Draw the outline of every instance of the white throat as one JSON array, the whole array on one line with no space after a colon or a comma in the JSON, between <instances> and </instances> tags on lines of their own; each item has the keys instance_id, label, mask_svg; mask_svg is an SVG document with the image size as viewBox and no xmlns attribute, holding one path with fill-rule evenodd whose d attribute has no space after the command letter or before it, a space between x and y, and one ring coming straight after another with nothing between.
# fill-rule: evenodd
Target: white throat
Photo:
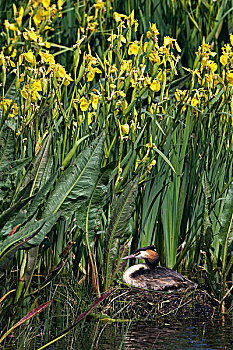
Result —
<instances>
[{"instance_id":1,"label":"white throat","mask_svg":"<svg viewBox=\"0 0 233 350\"><path fill-rule=\"evenodd\" d=\"M125 271L122 278L124 283L128 284L133 286L133 280L131 276L135 271L144 270L146 270L151 269L144 263L140 263L142 264L137 264L130 267ZM137 286L136 284L135 286Z\"/></svg>"}]
</instances>

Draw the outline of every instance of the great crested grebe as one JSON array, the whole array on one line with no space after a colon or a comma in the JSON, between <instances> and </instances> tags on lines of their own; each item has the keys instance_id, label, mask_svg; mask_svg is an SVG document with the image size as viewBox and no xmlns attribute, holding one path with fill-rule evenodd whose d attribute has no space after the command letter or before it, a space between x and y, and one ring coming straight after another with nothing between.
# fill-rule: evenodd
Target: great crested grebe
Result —
<instances>
[{"instance_id":1,"label":"great crested grebe","mask_svg":"<svg viewBox=\"0 0 233 350\"><path fill-rule=\"evenodd\" d=\"M133 258L140 259L145 259L145 264L140 264L134 265L129 268L124 272L123 277L123 282L131 286L154 290L157 291L182 290L188 288L196 288L197 285L180 274L168 268L157 266L159 261L159 256L156 250L154 245L141 248L137 249L135 253L131 255L125 257L122 259L129 259Z\"/></svg>"}]
</instances>

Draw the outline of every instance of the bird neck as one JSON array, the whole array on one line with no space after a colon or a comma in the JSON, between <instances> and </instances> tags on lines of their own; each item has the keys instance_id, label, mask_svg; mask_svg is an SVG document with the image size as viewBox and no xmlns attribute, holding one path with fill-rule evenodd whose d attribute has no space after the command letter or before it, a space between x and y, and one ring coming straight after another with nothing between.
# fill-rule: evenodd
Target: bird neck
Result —
<instances>
[{"instance_id":1,"label":"bird neck","mask_svg":"<svg viewBox=\"0 0 233 350\"><path fill-rule=\"evenodd\" d=\"M145 259L145 262L147 266L151 269L154 269L157 265L158 267L159 260L159 256L157 252L156 254L156 258L154 259Z\"/></svg>"}]
</instances>

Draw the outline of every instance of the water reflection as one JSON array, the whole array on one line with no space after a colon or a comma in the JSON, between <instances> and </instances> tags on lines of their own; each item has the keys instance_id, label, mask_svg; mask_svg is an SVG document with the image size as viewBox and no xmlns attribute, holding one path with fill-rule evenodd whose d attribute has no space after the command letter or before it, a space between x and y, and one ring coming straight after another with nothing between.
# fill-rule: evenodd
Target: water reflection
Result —
<instances>
[{"instance_id":1,"label":"water reflection","mask_svg":"<svg viewBox=\"0 0 233 350\"><path fill-rule=\"evenodd\" d=\"M233 349L233 329L231 323L222 326L220 321L215 321L211 323L207 323L196 320L187 320L187 322L165 323L159 325L144 323L132 323L126 330L126 325L108 325L103 331L101 337L96 343L95 349L102 350L113 350L117 349L134 350L170 349L174 350L179 349L185 350L194 349L206 349L210 350L221 349Z\"/></svg>"},{"instance_id":2,"label":"water reflection","mask_svg":"<svg viewBox=\"0 0 233 350\"><path fill-rule=\"evenodd\" d=\"M208 322L202 319L193 318L184 319L161 319L156 322L129 322L106 324L99 321L87 320L83 322L68 336L53 344L50 348L52 350L63 350L67 349L72 350L116 350L120 349L129 350L188 350L192 349L219 350L228 350L233 349L233 322L229 317L224 320L220 319L215 319ZM46 342L44 338L40 341L37 339L37 349ZM56 335L60 333L58 329ZM51 338L56 334L52 334Z\"/></svg>"}]
</instances>

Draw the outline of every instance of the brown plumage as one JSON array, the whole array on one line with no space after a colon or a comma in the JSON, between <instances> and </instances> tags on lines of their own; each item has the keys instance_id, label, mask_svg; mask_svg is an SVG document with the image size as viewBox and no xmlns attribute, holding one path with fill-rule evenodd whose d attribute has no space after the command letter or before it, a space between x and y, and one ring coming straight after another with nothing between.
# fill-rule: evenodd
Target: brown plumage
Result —
<instances>
[{"instance_id":1,"label":"brown plumage","mask_svg":"<svg viewBox=\"0 0 233 350\"><path fill-rule=\"evenodd\" d=\"M170 269L161 266L157 266L159 261L159 256L155 249L154 245L138 249L134 254L124 257L123 259L137 258L138 259L145 259L145 264L139 264L132 266L125 271L123 275L123 281L127 284L132 286L137 287L159 291L176 290L182 290L188 288L196 288L197 285L180 274Z\"/></svg>"}]
</instances>

